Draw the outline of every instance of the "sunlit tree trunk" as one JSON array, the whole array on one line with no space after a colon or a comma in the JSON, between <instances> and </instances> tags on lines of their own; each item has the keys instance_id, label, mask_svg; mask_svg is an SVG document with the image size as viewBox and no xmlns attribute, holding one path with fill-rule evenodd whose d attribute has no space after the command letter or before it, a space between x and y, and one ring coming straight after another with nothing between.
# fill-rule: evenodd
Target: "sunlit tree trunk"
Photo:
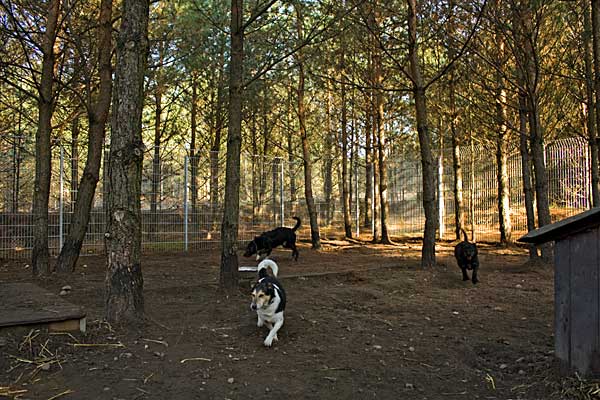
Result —
<instances>
[{"instance_id":1,"label":"sunlit tree trunk","mask_svg":"<svg viewBox=\"0 0 600 400\"><path fill-rule=\"evenodd\" d=\"M438 225L435 190L435 163L432 154L426 104L425 88L420 69L417 39L417 15L416 0L408 0L409 61L415 102L417 129L420 147L423 181L423 205L425 216L425 223L421 263L422 267L431 267L435 265L436 261L435 245L436 241L436 230Z\"/></svg>"},{"instance_id":2,"label":"sunlit tree trunk","mask_svg":"<svg viewBox=\"0 0 600 400\"><path fill-rule=\"evenodd\" d=\"M42 56L42 67L38 90L38 122L35 141L35 176L32 211L33 217L33 233L32 270L34 275L44 275L50 273L48 239L48 211L51 175L51 145L50 140L52 129L52 117L56 103L54 81L55 53L54 49L57 33L58 22L61 5L61 0L49 0L47 4L46 24L41 46Z\"/></svg>"},{"instance_id":3,"label":"sunlit tree trunk","mask_svg":"<svg viewBox=\"0 0 600 400\"><path fill-rule=\"evenodd\" d=\"M107 272L106 277L106 301L105 315L109 323L141 319L144 312L143 281L140 257L141 249L141 182L144 145L142 139L142 110L144 102L144 78L146 70L149 44L148 35L149 0L124 0L119 34L117 40L117 57L114 82L111 137L108 179L108 199L109 207L106 238Z\"/></svg>"},{"instance_id":4,"label":"sunlit tree trunk","mask_svg":"<svg viewBox=\"0 0 600 400\"><path fill-rule=\"evenodd\" d=\"M93 200L100 174L100 169L104 148L106 126L111 102L112 78L112 67L111 63L112 47L112 0L102 0L100 6L99 25L97 38L99 51L98 56L98 67L100 78L99 90L95 103L89 106L88 117L89 130L88 135L87 158L77 195L69 229L55 267L58 272L73 272L80 253L87 229L93 204ZM72 169L77 169L78 165L73 165Z\"/></svg>"},{"instance_id":5,"label":"sunlit tree trunk","mask_svg":"<svg viewBox=\"0 0 600 400\"><path fill-rule=\"evenodd\" d=\"M590 103L595 103L593 107L590 107L589 113L595 115L595 129L589 129L592 171L592 189L593 207L600 207L600 194L599 149L598 132L600 129L600 0L591 0L591 29L593 61L593 86L595 93L595 99L590 98ZM584 24L589 31L589 22L587 22L589 17L589 8L585 6ZM588 53L587 46L584 52Z\"/></svg>"},{"instance_id":6,"label":"sunlit tree trunk","mask_svg":"<svg viewBox=\"0 0 600 400\"><path fill-rule=\"evenodd\" d=\"M312 163L306 127L306 115L304 95L305 95L305 84L304 57L301 49L295 55L298 72L297 101L297 109L303 155L304 174L305 182L305 199L309 218L311 233L311 241L313 249L320 249L321 245L318 221L317 213L314 201L312 186ZM303 15L300 4L295 4L298 39L301 44L304 40L303 23Z\"/></svg>"},{"instance_id":7,"label":"sunlit tree trunk","mask_svg":"<svg viewBox=\"0 0 600 400\"><path fill-rule=\"evenodd\" d=\"M222 288L230 290L236 287L238 280L238 264L237 249L239 218L240 163L242 138L241 133L242 113L243 75L244 42L243 19L243 0L231 0L231 24L230 28L231 46L231 58L229 66L229 122L227 142L226 171L226 176L223 219L221 230L221 247L220 284Z\"/></svg>"}]
</instances>

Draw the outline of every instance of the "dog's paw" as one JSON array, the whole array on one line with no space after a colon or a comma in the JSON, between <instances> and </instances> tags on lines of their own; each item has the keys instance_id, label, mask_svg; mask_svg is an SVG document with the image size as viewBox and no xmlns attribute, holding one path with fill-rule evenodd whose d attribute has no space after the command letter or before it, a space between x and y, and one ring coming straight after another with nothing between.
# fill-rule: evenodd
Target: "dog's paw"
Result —
<instances>
[{"instance_id":1,"label":"dog's paw","mask_svg":"<svg viewBox=\"0 0 600 400\"><path fill-rule=\"evenodd\" d=\"M273 339L275 339L269 336L267 336L267 337L264 341L264 345L268 347L271 347L272 345Z\"/></svg>"},{"instance_id":2,"label":"dog's paw","mask_svg":"<svg viewBox=\"0 0 600 400\"><path fill-rule=\"evenodd\" d=\"M476 278L474 278L473 280L472 278L472 283L475 284L476 284L480 281Z\"/></svg>"},{"instance_id":3,"label":"dog's paw","mask_svg":"<svg viewBox=\"0 0 600 400\"><path fill-rule=\"evenodd\" d=\"M260 327L264 326L264 321L260 319L258 319L257 323L257 327Z\"/></svg>"}]
</instances>

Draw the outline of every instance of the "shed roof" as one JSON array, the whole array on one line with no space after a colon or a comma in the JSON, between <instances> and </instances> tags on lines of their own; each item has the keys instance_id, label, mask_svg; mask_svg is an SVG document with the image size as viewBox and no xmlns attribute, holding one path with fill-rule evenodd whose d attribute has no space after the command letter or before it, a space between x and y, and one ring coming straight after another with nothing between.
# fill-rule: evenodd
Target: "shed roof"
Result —
<instances>
[{"instance_id":1,"label":"shed roof","mask_svg":"<svg viewBox=\"0 0 600 400\"><path fill-rule=\"evenodd\" d=\"M557 240L565 237L600 225L600 208L593 208L591 209L576 215L542 227L531 231L517 240L520 242L525 242L539 244Z\"/></svg>"}]
</instances>

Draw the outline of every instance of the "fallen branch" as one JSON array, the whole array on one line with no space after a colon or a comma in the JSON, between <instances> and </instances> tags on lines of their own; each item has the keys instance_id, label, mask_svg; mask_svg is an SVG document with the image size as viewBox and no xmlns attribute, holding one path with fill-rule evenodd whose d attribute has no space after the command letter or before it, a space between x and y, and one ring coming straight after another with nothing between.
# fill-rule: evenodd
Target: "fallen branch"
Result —
<instances>
[{"instance_id":1,"label":"fallen branch","mask_svg":"<svg viewBox=\"0 0 600 400\"><path fill-rule=\"evenodd\" d=\"M148 339L142 338L141 340L148 342L156 343L164 345L166 347L168 347L168 343L166 341L160 340Z\"/></svg>"},{"instance_id":2,"label":"fallen branch","mask_svg":"<svg viewBox=\"0 0 600 400\"><path fill-rule=\"evenodd\" d=\"M74 391L70 389L68 389L56 395L49 398L48 400L54 400L65 395L74 393Z\"/></svg>"},{"instance_id":3,"label":"fallen branch","mask_svg":"<svg viewBox=\"0 0 600 400\"><path fill-rule=\"evenodd\" d=\"M203 361L210 362L213 360L206 358L201 357L197 357L195 358L189 358L183 359L179 362L182 364L189 361Z\"/></svg>"},{"instance_id":4,"label":"fallen branch","mask_svg":"<svg viewBox=\"0 0 600 400\"><path fill-rule=\"evenodd\" d=\"M120 343L71 343L70 345L74 347L113 347L124 348L125 346L124 344Z\"/></svg>"}]
</instances>

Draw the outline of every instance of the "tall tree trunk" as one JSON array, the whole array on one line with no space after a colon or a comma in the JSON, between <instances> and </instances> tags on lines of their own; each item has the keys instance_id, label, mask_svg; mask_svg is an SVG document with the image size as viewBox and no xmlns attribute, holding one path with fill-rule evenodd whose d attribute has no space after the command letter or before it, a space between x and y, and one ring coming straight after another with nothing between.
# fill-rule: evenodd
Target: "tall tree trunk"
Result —
<instances>
[{"instance_id":1,"label":"tall tree trunk","mask_svg":"<svg viewBox=\"0 0 600 400\"><path fill-rule=\"evenodd\" d=\"M221 231L221 248L220 283L222 288L230 290L237 286L238 278L238 264L237 249L239 218L240 161L242 138L241 132L242 112L244 39L243 22L243 0L231 0L231 24L230 28L231 44L231 58L229 68L230 81L229 88L229 122L227 144L225 193L223 219Z\"/></svg>"},{"instance_id":2,"label":"tall tree trunk","mask_svg":"<svg viewBox=\"0 0 600 400\"><path fill-rule=\"evenodd\" d=\"M520 50L520 64L523 70L529 121L529 135L531 154L534 167L535 186L538 223L539 228L551 222L548 193L548 185L544 153L544 138L540 118L539 83L540 68L539 61L539 54L534 46L536 34L533 19L535 14L530 4L525 4L518 7L515 15L518 26L517 33L518 37L517 46ZM545 261L552 261L552 249L550 245L541 245L542 257Z\"/></svg>"},{"instance_id":3,"label":"tall tree trunk","mask_svg":"<svg viewBox=\"0 0 600 400\"><path fill-rule=\"evenodd\" d=\"M372 134L373 132L372 127L373 123L372 118L371 106L372 100L371 95L365 94L365 130L364 128L365 135L365 178L364 217L364 224L366 228L370 227L372 223L373 182L373 170L372 149Z\"/></svg>"},{"instance_id":4,"label":"tall tree trunk","mask_svg":"<svg viewBox=\"0 0 600 400\"><path fill-rule=\"evenodd\" d=\"M76 201L78 191L79 175L79 137L80 131L79 116L77 115L73 120L71 126L71 184L70 199L71 207Z\"/></svg>"},{"instance_id":5,"label":"tall tree trunk","mask_svg":"<svg viewBox=\"0 0 600 400\"><path fill-rule=\"evenodd\" d=\"M349 185L351 179L348 168L348 154L347 109L348 105L346 99L347 95L346 74L346 44L345 35L340 35L340 71L341 85L340 89L341 101L341 143L342 147L340 160L342 165L341 177L342 195L342 208L344 227L345 237L352 238L352 228L350 204L351 191Z\"/></svg>"},{"instance_id":6,"label":"tall tree trunk","mask_svg":"<svg viewBox=\"0 0 600 400\"><path fill-rule=\"evenodd\" d=\"M199 153L197 149L197 130L198 102L198 78L196 73L192 72L191 79L192 92L191 101L191 109L190 113L191 123L190 128L191 132L190 145L190 163L191 177L190 182L192 221L195 226L198 222L198 177Z\"/></svg>"},{"instance_id":7,"label":"tall tree trunk","mask_svg":"<svg viewBox=\"0 0 600 400\"><path fill-rule=\"evenodd\" d=\"M106 300L105 317L110 322L139 321L144 315L143 279L140 258L141 248L141 183L144 146L142 139L142 110L144 102L144 81L149 47L148 34L149 0L124 0L122 11L122 20L117 41L116 64L113 99L111 139L109 159L109 185L108 196L109 208L106 239L107 268L106 281Z\"/></svg>"},{"instance_id":8,"label":"tall tree trunk","mask_svg":"<svg viewBox=\"0 0 600 400\"><path fill-rule=\"evenodd\" d=\"M435 197L435 165L431 148L426 103L425 88L421 74L418 56L417 33L417 15L416 0L408 0L409 61L415 101L417 128L420 146L423 182L423 205L425 216L425 222L421 264L424 267L431 267L435 265L436 261L435 245L436 241L436 231L438 224Z\"/></svg>"},{"instance_id":9,"label":"tall tree trunk","mask_svg":"<svg viewBox=\"0 0 600 400\"><path fill-rule=\"evenodd\" d=\"M449 97L450 119L449 123L450 127L452 151L452 156L454 180L453 184L454 204L455 211L454 215L455 219L455 239L461 240L461 229L464 229L464 207L463 176L462 165L460 153L460 141L457 130L458 114L456 106L456 90L458 74L453 65L448 73L449 77ZM456 51L455 44L452 38L456 35L455 8L455 1L451 0L449 6L451 15L449 23L451 31L449 34L450 40L448 46L449 60L456 58Z\"/></svg>"},{"instance_id":10,"label":"tall tree trunk","mask_svg":"<svg viewBox=\"0 0 600 400\"><path fill-rule=\"evenodd\" d=\"M100 6L99 25L97 36L99 49L98 58L100 81L99 91L95 104L90 105L88 109L88 121L89 129L87 158L77 195L69 230L58 258L56 268L57 272L73 272L78 259L88 226L95 192L98 181L102 157L104 149L105 129L111 102L112 76L111 56L112 52L111 38L112 30L112 0L102 0Z\"/></svg>"},{"instance_id":11,"label":"tall tree trunk","mask_svg":"<svg viewBox=\"0 0 600 400\"><path fill-rule=\"evenodd\" d=\"M293 89L290 84L288 88L287 110L286 114L287 124L287 142L286 140L288 157L288 172L290 183L290 201L292 204L292 208L297 200L296 175L296 169L294 163L294 149L295 147L293 141L295 129L293 127L293 120L292 116L293 106Z\"/></svg>"},{"instance_id":12,"label":"tall tree trunk","mask_svg":"<svg viewBox=\"0 0 600 400\"><path fill-rule=\"evenodd\" d=\"M525 204L527 228L529 232L535 229L534 193L532 185L532 179L531 162L529 152L527 124L528 118L526 95L523 91L519 91L519 130L520 146L519 146L521 158L522 180ZM529 247L529 255L531 260L538 258L536 246L532 244Z\"/></svg>"},{"instance_id":13,"label":"tall tree trunk","mask_svg":"<svg viewBox=\"0 0 600 400\"><path fill-rule=\"evenodd\" d=\"M512 232L510 214L510 196L508 184L508 148L508 127L506 106L507 96L502 70L505 62L505 45L501 35L497 38L498 44L497 72L496 81L497 85L495 96L497 134L496 143L497 181L500 242L505 245L511 242L511 236Z\"/></svg>"},{"instance_id":14,"label":"tall tree trunk","mask_svg":"<svg viewBox=\"0 0 600 400\"><path fill-rule=\"evenodd\" d=\"M22 125L22 115L21 104L20 106L17 125L17 134L14 139L13 146L13 173L12 188L11 211L16 214L19 212L20 181L21 159L21 155Z\"/></svg>"},{"instance_id":15,"label":"tall tree trunk","mask_svg":"<svg viewBox=\"0 0 600 400\"><path fill-rule=\"evenodd\" d=\"M158 212L158 205L161 201L161 192L160 188L161 180L161 166L160 151L162 132L161 120L162 112L162 89L161 85L158 81L159 78L157 76L157 86L154 94L155 106L154 134L153 145L153 151L151 185L151 214L152 222L149 228L153 233L156 229L156 221L158 221L157 210Z\"/></svg>"},{"instance_id":16,"label":"tall tree trunk","mask_svg":"<svg viewBox=\"0 0 600 400\"><path fill-rule=\"evenodd\" d=\"M224 123L223 118L224 89L225 85L224 79L224 48L221 48L220 57L216 103L214 112L215 116L214 136L212 140L210 155L210 192L211 210L213 225L216 225L219 207L219 161L223 127Z\"/></svg>"},{"instance_id":17,"label":"tall tree trunk","mask_svg":"<svg viewBox=\"0 0 600 400\"><path fill-rule=\"evenodd\" d=\"M374 65L376 89L375 108L375 125L377 141L376 154L378 158L377 167L378 165L378 183L380 222L381 233L380 242L386 244L393 244L389 235L388 224L389 207L387 198L388 188L388 179L386 149L386 140L384 118L384 105L382 68L380 51L376 49Z\"/></svg>"},{"instance_id":18,"label":"tall tree trunk","mask_svg":"<svg viewBox=\"0 0 600 400\"><path fill-rule=\"evenodd\" d=\"M296 62L298 67L297 108L303 155L303 160L305 184L305 197L310 224L312 249L321 249L320 235L317 214L313 196L312 185L312 163L306 127L306 115L304 98L305 92L305 83L304 62L302 50L299 50L296 54ZM304 40L303 25L303 17L301 5L295 4L298 39L301 44Z\"/></svg>"},{"instance_id":19,"label":"tall tree trunk","mask_svg":"<svg viewBox=\"0 0 600 400\"><path fill-rule=\"evenodd\" d=\"M38 124L36 134L35 152L36 156L34 189L32 210L33 218L33 235L32 270L34 275L44 275L50 273L49 260L48 235L48 211L51 175L51 145L50 140L52 128L51 120L56 103L54 85L54 73L55 55L54 50L61 4L61 0L50 0L47 4L46 24L41 47L43 56L41 76L38 91Z\"/></svg>"},{"instance_id":20,"label":"tall tree trunk","mask_svg":"<svg viewBox=\"0 0 600 400\"><path fill-rule=\"evenodd\" d=\"M323 189L326 211L326 225L329 226L332 221L332 203L331 205L333 186L333 168L332 147L334 143L333 135L334 137L335 128L332 123L331 112L331 100L332 94L328 87L328 91L326 101L326 125L327 127L324 140L325 140L323 151Z\"/></svg>"},{"instance_id":21,"label":"tall tree trunk","mask_svg":"<svg viewBox=\"0 0 600 400\"><path fill-rule=\"evenodd\" d=\"M591 18L592 32L593 63L594 69L593 85L595 93L595 104L590 109L589 113L595 115L596 124L595 129L589 129L590 144L592 167L592 185L593 207L600 207L600 189L599 154L599 145L598 132L600 129L600 0L591 0L591 7L592 14ZM587 7L583 7L587 15L583 17L585 21L589 17L589 12ZM590 97L590 103L594 102ZM587 45L585 51L587 54ZM585 24L589 27L589 23Z\"/></svg>"}]
</instances>

